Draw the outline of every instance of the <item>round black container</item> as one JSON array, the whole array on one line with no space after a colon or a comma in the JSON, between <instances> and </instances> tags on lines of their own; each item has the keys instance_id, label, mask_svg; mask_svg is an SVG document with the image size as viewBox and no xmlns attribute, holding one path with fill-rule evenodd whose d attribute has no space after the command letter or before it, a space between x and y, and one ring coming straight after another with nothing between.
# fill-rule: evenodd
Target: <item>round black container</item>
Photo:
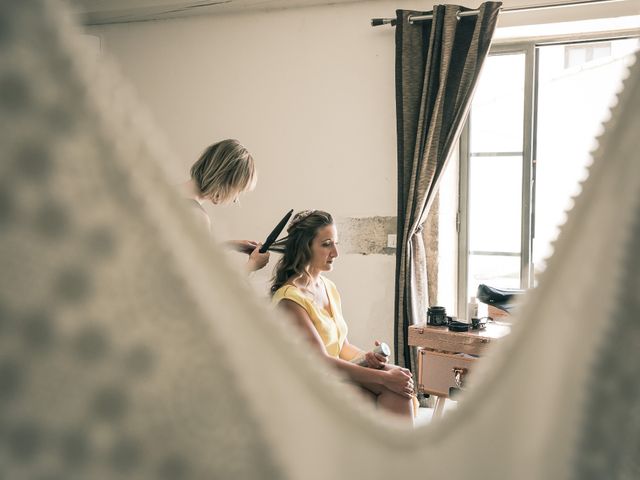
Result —
<instances>
[{"instance_id":1,"label":"round black container","mask_svg":"<svg viewBox=\"0 0 640 480\"><path fill-rule=\"evenodd\" d=\"M427 313L427 324L434 326L443 326L448 324L445 308L440 306L433 306L428 308Z\"/></svg>"}]
</instances>

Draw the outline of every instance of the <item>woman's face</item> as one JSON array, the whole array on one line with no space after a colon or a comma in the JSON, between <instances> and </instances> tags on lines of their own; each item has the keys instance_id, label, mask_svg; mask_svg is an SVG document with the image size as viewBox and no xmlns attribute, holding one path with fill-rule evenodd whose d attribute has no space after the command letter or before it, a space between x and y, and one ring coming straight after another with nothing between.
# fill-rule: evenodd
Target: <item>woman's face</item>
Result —
<instances>
[{"instance_id":1,"label":"woman's face","mask_svg":"<svg viewBox=\"0 0 640 480\"><path fill-rule=\"evenodd\" d=\"M331 271L333 268L333 263L338 254L337 244L338 244L337 230L335 225L331 224L320 228L312 241L311 246L312 257L308 268L313 271Z\"/></svg>"}]
</instances>

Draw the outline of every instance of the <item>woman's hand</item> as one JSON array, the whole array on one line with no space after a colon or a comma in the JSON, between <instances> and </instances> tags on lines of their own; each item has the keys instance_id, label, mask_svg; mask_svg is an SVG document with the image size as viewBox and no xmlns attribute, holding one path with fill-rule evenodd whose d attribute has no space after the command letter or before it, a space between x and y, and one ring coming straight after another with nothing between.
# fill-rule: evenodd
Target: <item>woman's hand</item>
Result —
<instances>
[{"instance_id":1,"label":"woman's hand","mask_svg":"<svg viewBox=\"0 0 640 480\"><path fill-rule=\"evenodd\" d=\"M252 271L256 271L264 267L268 263L270 255L268 251L264 253L260 253L259 249L263 245L259 242L251 253L247 262L247 268L250 272Z\"/></svg>"},{"instance_id":2,"label":"woman's hand","mask_svg":"<svg viewBox=\"0 0 640 480\"><path fill-rule=\"evenodd\" d=\"M258 242L246 240L231 240L224 243L230 249L249 255L253 252L258 245Z\"/></svg>"},{"instance_id":3,"label":"woman's hand","mask_svg":"<svg viewBox=\"0 0 640 480\"><path fill-rule=\"evenodd\" d=\"M373 350L365 353L365 358L367 362L367 366L374 369L380 369L384 368L388 361L388 357L380 354L374 353ZM376 339L375 344L376 346L380 346L380 342Z\"/></svg>"},{"instance_id":4,"label":"woman's hand","mask_svg":"<svg viewBox=\"0 0 640 480\"><path fill-rule=\"evenodd\" d=\"M414 393L414 385L411 373L407 368L397 367L383 372L383 385L394 392L408 398L412 397Z\"/></svg>"}]
</instances>

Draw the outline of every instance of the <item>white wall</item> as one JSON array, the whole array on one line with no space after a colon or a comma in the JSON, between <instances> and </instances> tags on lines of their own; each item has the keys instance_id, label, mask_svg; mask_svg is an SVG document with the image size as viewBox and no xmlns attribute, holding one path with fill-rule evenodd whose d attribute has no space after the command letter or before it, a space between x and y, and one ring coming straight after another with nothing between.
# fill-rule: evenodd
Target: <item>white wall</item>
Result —
<instances>
[{"instance_id":1,"label":"white wall","mask_svg":"<svg viewBox=\"0 0 640 480\"><path fill-rule=\"evenodd\" d=\"M396 212L394 61L394 30L389 27L369 27L371 17L393 17L396 8L430 9L433 2L394 2L386 0L265 12L193 17L172 20L91 27L88 32L101 37L104 51L114 56L149 108L176 153L175 182L185 181L189 167L205 146L221 138L237 138L249 148L258 163L260 181L256 190L242 198L242 207L217 208L211 212L214 223L223 238L262 239L287 209L321 208L339 217L393 216ZM393 343L394 257L382 255L343 255L330 275L341 289L345 316L351 328L350 341L367 348L376 338ZM523 23L523 14L512 14L508 24ZM256 278L265 288L269 271ZM517 0L505 4L523 3Z\"/></svg>"},{"instance_id":2,"label":"white wall","mask_svg":"<svg viewBox=\"0 0 640 480\"><path fill-rule=\"evenodd\" d=\"M241 199L241 206L211 209L214 224L229 238L263 239L287 209L325 209L338 217L394 216L396 212L394 61L394 34L391 28L370 28L370 17L393 15L394 7L387 1L383 5L353 4L259 13L198 17L165 21L94 27L90 33L101 36L104 51L115 56L124 74L128 76L166 134L177 155L176 162L184 178L176 176L176 183L186 179L188 168L206 145L224 137L238 138L254 154L259 170L258 188ZM395 257L388 255L343 255L330 275L340 288L345 316L350 326L350 341L367 347L377 338L392 343Z\"/></svg>"}]
</instances>

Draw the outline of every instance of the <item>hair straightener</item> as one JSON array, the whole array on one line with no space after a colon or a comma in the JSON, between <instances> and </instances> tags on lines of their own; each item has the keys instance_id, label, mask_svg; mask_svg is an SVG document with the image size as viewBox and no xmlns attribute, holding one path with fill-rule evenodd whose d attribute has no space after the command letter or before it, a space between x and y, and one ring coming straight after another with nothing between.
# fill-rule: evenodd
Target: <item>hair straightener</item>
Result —
<instances>
[{"instance_id":1,"label":"hair straightener","mask_svg":"<svg viewBox=\"0 0 640 480\"><path fill-rule=\"evenodd\" d=\"M259 250L260 253L266 253L269 249L276 241L278 237L286 225L293 213L293 209L291 209L285 215L268 236L267 238Z\"/></svg>"}]
</instances>

